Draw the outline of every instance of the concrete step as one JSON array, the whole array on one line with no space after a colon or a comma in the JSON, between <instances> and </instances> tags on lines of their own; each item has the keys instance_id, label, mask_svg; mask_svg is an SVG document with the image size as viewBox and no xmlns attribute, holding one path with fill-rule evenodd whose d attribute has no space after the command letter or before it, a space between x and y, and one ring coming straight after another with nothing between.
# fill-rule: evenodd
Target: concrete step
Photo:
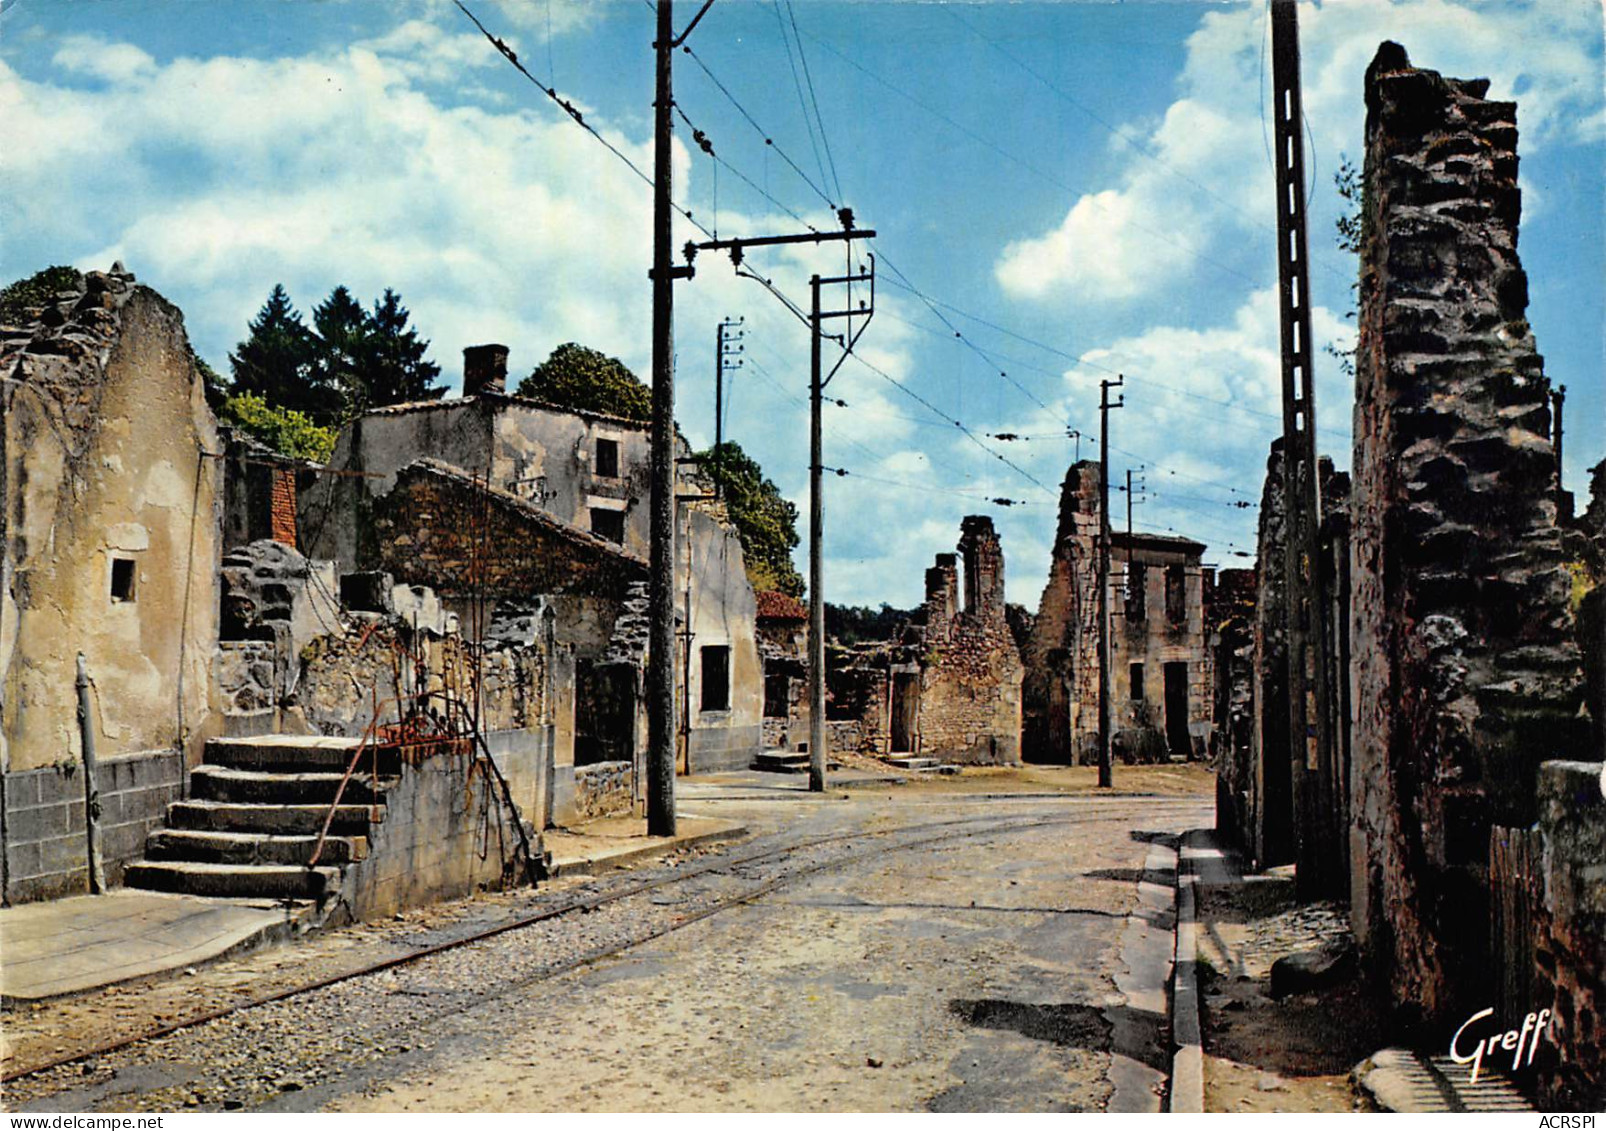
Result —
<instances>
[{"instance_id":1,"label":"concrete step","mask_svg":"<svg viewBox=\"0 0 1606 1131\"><path fill-rule=\"evenodd\" d=\"M942 764L939 759L924 756L904 755L896 755L883 758L891 765L908 770L937 770Z\"/></svg>"},{"instance_id":2,"label":"concrete step","mask_svg":"<svg viewBox=\"0 0 1606 1131\"><path fill-rule=\"evenodd\" d=\"M129 887L175 893L217 897L243 897L289 899L317 899L339 886L339 868L322 866L313 869L292 865L246 865L172 861L152 861L143 859L128 863L124 873L124 884Z\"/></svg>"},{"instance_id":3,"label":"concrete step","mask_svg":"<svg viewBox=\"0 0 1606 1131\"><path fill-rule=\"evenodd\" d=\"M318 835L329 812L328 804L283 805L193 800L171 803L168 810L168 824L170 828L284 835ZM331 835L366 835L370 824L382 822L386 813L383 805L343 804L337 808L330 829Z\"/></svg>"},{"instance_id":4,"label":"concrete step","mask_svg":"<svg viewBox=\"0 0 1606 1131\"><path fill-rule=\"evenodd\" d=\"M280 735L210 739L206 744L203 762L212 765L285 773L314 772L344 773L361 744L359 739L341 737ZM399 772L399 760L394 750L377 752L381 775L392 775ZM371 774L373 753L364 752L359 769Z\"/></svg>"},{"instance_id":5,"label":"concrete step","mask_svg":"<svg viewBox=\"0 0 1606 1131\"><path fill-rule=\"evenodd\" d=\"M808 753L779 750L766 750L757 755L750 768L768 772L808 772L810 757Z\"/></svg>"},{"instance_id":6,"label":"concrete step","mask_svg":"<svg viewBox=\"0 0 1606 1131\"><path fill-rule=\"evenodd\" d=\"M334 801L344 775L340 772L281 772L202 764L191 771L191 795L194 799L254 803L291 804L328 804ZM367 804L382 801L385 789L395 784L395 779L381 777L379 791L376 797L366 766L353 775L340 794L342 803Z\"/></svg>"},{"instance_id":7,"label":"concrete step","mask_svg":"<svg viewBox=\"0 0 1606 1131\"><path fill-rule=\"evenodd\" d=\"M150 861L178 861L238 865L280 864L307 865L317 844L317 835L284 836L261 833L222 832L190 829L164 829L151 834L147 841L145 856ZM331 834L325 841L319 860L320 865L340 866L363 860L368 856L368 839L363 836L336 836Z\"/></svg>"}]
</instances>

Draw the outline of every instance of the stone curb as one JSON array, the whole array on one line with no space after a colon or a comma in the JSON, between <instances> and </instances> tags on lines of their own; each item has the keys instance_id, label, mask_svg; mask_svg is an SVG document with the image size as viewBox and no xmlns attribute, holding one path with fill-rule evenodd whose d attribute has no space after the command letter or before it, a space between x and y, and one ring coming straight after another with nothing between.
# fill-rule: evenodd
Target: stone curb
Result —
<instances>
[{"instance_id":1,"label":"stone curb","mask_svg":"<svg viewBox=\"0 0 1606 1131\"><path fill-rule=\"evenodd\" d=\"M745 825L731 823L721 827L696 834L678 836L671 838L654 838L652 843L617 849L604 850L589 856L555 857L547 868L548 879L564 876L593 874L618 868L651 857L662 856L679 849L740 837L748 833Z\"/></svg>"},{"instance_id":2,"label":"stone curb","mask_svg":"<svg viewBox=\"0 0 1606 1131\"><path fill-rule=\"evenodd\" d=\"M1175 1047L1172 1062L1169 1110L1174 1113L1200 1113L1204 1111L1203 1090L1201 1025L1199 1010L1197 957L1197 916L1194 874L1186 843L1194 833L1184 833L1178 852L1177 877L1177 908L1171 1003L1172 1042Z\"/></svg>"}]
</instances>

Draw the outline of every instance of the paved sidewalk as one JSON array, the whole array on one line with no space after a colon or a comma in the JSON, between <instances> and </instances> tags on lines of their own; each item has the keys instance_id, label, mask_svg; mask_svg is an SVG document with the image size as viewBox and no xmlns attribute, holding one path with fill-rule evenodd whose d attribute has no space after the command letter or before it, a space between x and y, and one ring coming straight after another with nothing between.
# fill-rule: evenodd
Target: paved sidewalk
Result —
<instances>
[{"instance_id":1,"label":"paved sidewalk","mask_svg":"<svg viewBox=\"0 0 1606 1131\"><path fill-rule=\"evenodd\" d=\"M596 819L571 830L547 830L543 835L543 846L551 855L549 876L592 873L621 867L645 858L704 843L735 838L746 833L746 827L737 822L692 816L680 812L677 816L677 834L673 837L647 836L645 818L620 817Z\"/></svg>"},{"instance_id":2,"label":"paved sidewalk","mask_svg":"<svg viewBox=\"0 0 1606 1131\"><path fill-rule=\"evenodd\" d=\"M216 958L240 948L289 936L295 925L292 911L271 901L204 898L122 888L99 896L79 896L0 909L0 996L7 1002L31 1002L179 969Z\"/></svg>"},{"instance_id":3,"label":"paved sidewalk","mask_svg":"<svg viewBox=\"0 0 1606 1131\"><path fill-rule=\"evenodd\" d=\"M131 980L171 973L253 947L288 939L303 925L316 926L310 904L285 905L271 900L209 898L124 888L98 896L85 895L0 909L0 997L8 1007L82 992ZM647 837L645 818L603 818L563 831L547 830L542 843L552 855L551 876L608 870L687 846L741 836L747 831L740 823L681 814L676 838Z\"/></svg>"}]
</instances>

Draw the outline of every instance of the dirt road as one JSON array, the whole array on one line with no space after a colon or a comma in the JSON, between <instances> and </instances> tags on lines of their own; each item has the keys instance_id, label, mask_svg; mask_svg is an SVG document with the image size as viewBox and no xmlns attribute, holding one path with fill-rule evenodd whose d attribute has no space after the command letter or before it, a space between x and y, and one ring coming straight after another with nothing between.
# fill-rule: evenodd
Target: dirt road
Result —
<instances>
[{"instance_id":1,"label":"dirt road","mask_svg":"<svg viewBox=\"0 0 1606 1131\"><path fill-rule=\"evenodd\" d=\"M809 801L784 782L752 778L692 783L681 790L684 809L743 821L756 834L748 840L577 885L495 897L396 924L296 944L302 974L395 952L580 894L597 897L596 907L219 1019L82 1064L67 1065L7 1086L6 1105L16 1110L1158 1110L1171 1054L1165 1014L1176 834L1211 821L1207 778L1172 775L1150 796L1102 796L989 774L920 788L870 789ZM269 957L260 955L197 972L190 997L226 1001ZM82 1000L29 1023L70 1044L97 1004Z\"/></svg>"}]
</instances>

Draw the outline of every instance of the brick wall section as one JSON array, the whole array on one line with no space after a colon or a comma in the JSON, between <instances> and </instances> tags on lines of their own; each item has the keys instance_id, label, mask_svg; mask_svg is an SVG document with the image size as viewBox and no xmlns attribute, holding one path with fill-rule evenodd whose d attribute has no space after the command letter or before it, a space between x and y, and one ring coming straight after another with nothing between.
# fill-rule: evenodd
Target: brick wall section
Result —
<instances>
[{"instance_id":1,"label":"brick wall section","mask_svg":"<svg viewBox=\"0 0 1606 1131\"><path fill-rule=\"evenodd\" d=\"M272 473L270 508L271 539L293 546L297 546L297 504L295 471L277 467Z\"/></svg>"},{"instance_id":2,"label":"brick wall section","mask_svg":"<svg viewBox=\"0 0 1606 1131\"><path fill-rule=\"evenodd\" d=\"M433 460L422 460L401 471L394 491L374 502L373 524L374 544L367 555L374 567L391 573L398 581L432 586L444 597L464 597L472 591L476 566L488 596L577 593L623 597L630 581L645 578L646 564L600 538L558 522L532 503L502 490L477 483L457 469Z\"/></svg>"},{"instance_id":3,"label":"brick wall section","mask_svg":"<svg viewBox=\"0 0 1606 1131\"><path fill-rule=\"evenodd\" d=\"M1535 780L1541 760L1565 755L1576 734L1581 682L1555 511L1547 381L1525 317L1528 287L1516 253L1519 197L1514 104L1486 101L1487 81L1454 81L1411 67L1402 47L1385 43L1368 71L1360 323L1356 378L1351 636L1354 708L1353 923L1369 958L1403 1008L1448 1021L1480 994L1487 973L1487 864L1490 825L1528 825L1535 817Z\"/></svg>"},{"instance_id":4,"label":"brick wall section","mask_svg":"<svg viewBox=\"0 0 1606 1131\"><path fill-rule=\"evenodd\" d=\"M83 768L75 763L70 774L62 767L53 766L5 775L5 831L7 850L6 903L19 903L87 892L88 881ZM101 846L104 874L108 884L120 884L123 863L141 856L148 833L163 822L168 804L181 798L182 770L179 756L171 750L104 759L98 763L97 774L101 811Z\"/></svg>"}]
</instances>

